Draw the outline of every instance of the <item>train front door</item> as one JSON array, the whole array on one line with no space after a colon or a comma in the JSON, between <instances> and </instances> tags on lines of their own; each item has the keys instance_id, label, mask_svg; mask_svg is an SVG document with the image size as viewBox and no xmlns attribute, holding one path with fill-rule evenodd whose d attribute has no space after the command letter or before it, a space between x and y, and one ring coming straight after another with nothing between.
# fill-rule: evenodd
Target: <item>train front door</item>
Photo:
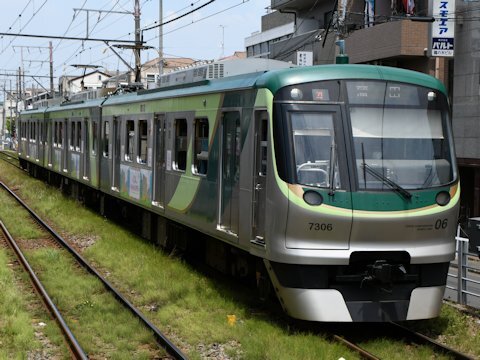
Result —
<instances>
[{"instance_id":1,"label":"train front door","mask_svg":"<svg viewBox=\"0 0 480 360\"><path fill-rule=\"evenodd\" d=\"M164 156L165 152L164 150L165 144L165 114L155 114L154 121L154 175L153 196L153 200L152 205L157 206L164 209L165 178L165 160Z\"/></svg>"},{"instance_id":2,"label":"train front door","mask_svg":"<svg viewBox=\"0 0 480 360\"><path fill-rule=\"evenodd\" d=\"M267 111L263 110L255 112L255 143L254 162L253 193L253 219L252 224L253 240L261 243L265 243L265 231L266 187L267 164L268 138L268 115Z\"/></svg>"},{"instance_id":3,"label":"train front door","mask_svg":"<svg viewBox=\"0 0 480 360\"><path fill-rule=\"evenodd\" d=\"M234 234L238 234L239 224L239 191L240 157L241 146L240 139L240 113L236 111L223 112L222 125L222 139L220 175L221 182L220 187L220 213L219 224L221 229Z\"/></svg>"}]
</instances>

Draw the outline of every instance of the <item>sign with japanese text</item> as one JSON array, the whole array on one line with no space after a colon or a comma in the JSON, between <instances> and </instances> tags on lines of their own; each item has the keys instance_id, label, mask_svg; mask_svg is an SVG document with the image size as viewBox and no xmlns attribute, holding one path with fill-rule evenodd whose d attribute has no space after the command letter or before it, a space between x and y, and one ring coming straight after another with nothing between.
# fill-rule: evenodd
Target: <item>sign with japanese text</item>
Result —
<instances>
[{"instance_id":1,"label":"sign with japanese text","mask_svg":"<svg viewBox=\"0 0 480 360\"><path fill-rule=\"evenodd\" d=\"M313 52L309 51L297 51L297 65L300 66L312 66L313 64Z\"/></svg>"},{"instance_id":2,"label":"sign with japanese text","mask_svg":"<svg viewBox=\"0 0 480 360\"><path fill-rule=\"evenodd\" d=\"M429 48L429 55L436 57L454 57L454 45L455 23L454 19L455 13L455 0L431 0L430 3L431 14L436 20L430 25Z\"/></svg>"}]
</instances>

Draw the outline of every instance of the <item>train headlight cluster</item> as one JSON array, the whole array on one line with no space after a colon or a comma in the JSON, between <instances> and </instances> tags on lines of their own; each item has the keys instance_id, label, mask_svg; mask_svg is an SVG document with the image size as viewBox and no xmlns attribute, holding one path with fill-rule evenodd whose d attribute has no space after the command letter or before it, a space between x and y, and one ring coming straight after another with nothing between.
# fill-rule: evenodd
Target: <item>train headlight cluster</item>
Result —
<instances>
[{"instance_id":1,"label":"train headlight cluster","mask_svg":"<svg viewBox=\"0 0 480 360\"><path fill-rule=\"evenodd\" d=\"M442 191L438 193L436 197L436 203L441 206L443 206L447 205L450 201L451 197L449 193L445 191Z\"/></svg>"},{"instance_id":2,"label":"train headlight cluster","mask_svg":"<svg viewBox=\"0 0 480 360\"><path fill-rule=\"evenodd\" d=\"M322 204L323 203L323 199L322 195L315 191L309 190L304 193L303 198L306 203L313 206L318 206Z\"/></svg>"},{"instance_id":3,"label":"train headlight cluster","mask_svg":"<svg viewBox=\"0 0 480 360\"><path fill-rule=\"evenodd\" d=\"M303 96L303 92L299 89L297 88L293 88L290 93L291 98L294 100L302 100Z\"/></svg>"}]
</instances>

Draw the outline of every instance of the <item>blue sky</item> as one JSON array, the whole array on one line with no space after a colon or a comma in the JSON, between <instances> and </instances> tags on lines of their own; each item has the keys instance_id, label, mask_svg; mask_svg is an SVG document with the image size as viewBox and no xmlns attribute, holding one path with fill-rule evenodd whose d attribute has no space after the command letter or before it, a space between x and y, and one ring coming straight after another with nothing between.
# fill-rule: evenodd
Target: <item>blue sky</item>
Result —
<instances>
[{"instance_id":1,"label":"blue sky","mask_svg":"<svg viewBox=\"0 0 480 360\"><path fill-rule=\"evenodd\" d=\"M91 11L89 18L90 38L99 38L133 40L134 20L132 15L106 13L111 10L133 12L134 0L16 0L3 3L0 15L0 32L14 33L85 37L87 29L87 12L77 12L75 18L73 8L94 9L103 9L102 15ZM224 26L225 56L237 50L244 50L244 39L260 29L262 16L271 2L270 0L217 0L200 10L164 27L164 56L190 57L196 59L216 59L222 54L222 26ZM79 74L72 64L95 64L111 70L126 70L125 65L102 43L52 40L54 49L53 59L55 76ZM5 36L0 41L0 73L19 68L23 54L23 62L26 75L49 75L48 52L48 39L41 39ZM209 0L163 0L164 22L209 2ZM141 28L154 24L159 18L159 0L140 0L141 8ZM158 29L144 32L144 38L148 45L158 48ZM158 55L156 49L142 52L142 63ZM133 65L134 59L130 50L122 50L122 57ZM48 79L39 79L43 84L48 84ZM27 77L28 87L32 82ZM7 78L0 76L2 82Z\"/></svg>"}]
</instances>

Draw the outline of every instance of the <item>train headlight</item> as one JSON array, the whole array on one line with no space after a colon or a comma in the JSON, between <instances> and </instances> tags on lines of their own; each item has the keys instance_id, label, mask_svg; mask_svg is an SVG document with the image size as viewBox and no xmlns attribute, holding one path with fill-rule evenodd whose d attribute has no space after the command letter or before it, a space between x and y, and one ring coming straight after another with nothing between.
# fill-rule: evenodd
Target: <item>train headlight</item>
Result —
<instances>
[{"instance_id":1,"label":"train headlight","mask_svg":"<svg viewBox=\"0 0 480 360\"><path fill-rule=\"evenodd\" d=\"M323 199L322 195L315 191L309 190L304 193L303 198L306 203L313 206L318 206L322 204L323 203Z\"/></svg>"},{"instance_id":2,"label":"train headlight","mask_svg":"<svg viewBox=\"0 0 480 360\"><path fill-rule=\"evenodd\" d=\"M442 191L438 193L436 197L436 203L441 206L444 206L448 204L451 198L451 197L449 193L450 192Z\"/></svg>"},{"instance_id":3,"label":"train headlight","mask_svg":"<svg viewBox=\"0 0 480 360\"><path fill-rule=\"evenodd\" d=\"M299 89L297 88L293 88L290 93L291 98L294 100L302 100L303 96L303 92Z\"/></svg>"}]
</instances>

